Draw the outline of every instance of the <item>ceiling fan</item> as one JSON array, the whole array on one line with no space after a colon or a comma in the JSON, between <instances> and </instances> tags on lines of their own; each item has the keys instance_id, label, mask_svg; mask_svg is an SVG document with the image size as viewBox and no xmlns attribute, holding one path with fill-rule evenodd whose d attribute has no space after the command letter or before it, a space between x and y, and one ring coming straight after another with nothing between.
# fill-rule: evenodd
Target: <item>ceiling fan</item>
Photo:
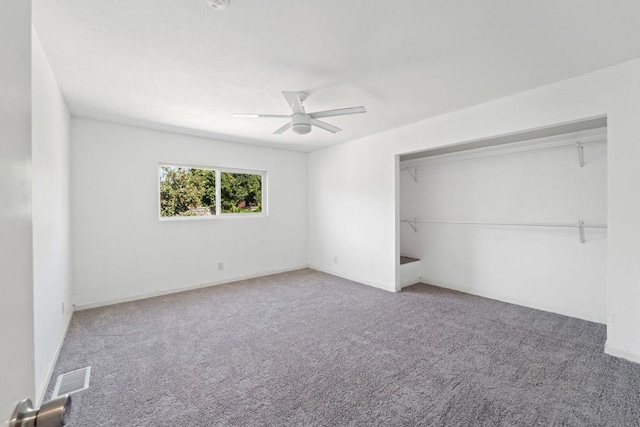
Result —
<instances>
[{"instance_id":1,"label":"ceiling fan","mask_svg":"<svg viewBox=\"0 0 640 427\"><path fill-rule=\"evenodd\" d=\"M302 102L310 95L306 92L281 91L293 112L291 115L256 114L236 113L233 117L254 118L286 118L291 120L287 123L272 133L277 134L281 134L290 129L297 134L306 134L311 131L312 125L334 133L342 131L342 129L320 120L322 118L361 113L366 113L366 109L362 106L329 110L310 113L306 113Z\"/></svg>"}]
</instances>

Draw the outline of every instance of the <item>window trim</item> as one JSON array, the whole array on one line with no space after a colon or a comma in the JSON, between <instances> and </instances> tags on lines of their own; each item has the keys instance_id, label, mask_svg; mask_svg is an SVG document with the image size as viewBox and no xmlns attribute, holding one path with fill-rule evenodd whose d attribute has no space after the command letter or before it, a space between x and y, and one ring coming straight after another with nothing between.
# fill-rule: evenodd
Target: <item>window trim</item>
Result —
<instances>
[{"instance_id":1,"label":"window trim","mask_svg":"<svg viewBox=\"0 0 640 427\"><path fill-rule=\"evenodd\" d=\"M182 163L178 162L168 162L160 161L157 167L158 174L157 185L158 196L157 201L158 216L160 221L177 221L200 220L223 219L254 218L263 218L268 217L268 175L266 170L261 170L221 167ZM171 216L173 217L162 216L161 201L161 171L163 166L176 167L211 170L215 170L216 180L216 215L192 216ZM231 173L257 175L261 175L262 211L258 213L222 213L221 204L221 173Z\"/></svg>"}]
</instances>

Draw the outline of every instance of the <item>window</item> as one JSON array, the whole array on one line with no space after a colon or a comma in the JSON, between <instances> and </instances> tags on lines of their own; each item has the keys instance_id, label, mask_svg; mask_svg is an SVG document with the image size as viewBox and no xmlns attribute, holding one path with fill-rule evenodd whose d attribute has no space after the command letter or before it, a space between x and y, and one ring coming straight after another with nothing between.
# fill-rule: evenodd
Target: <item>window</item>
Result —
<instances>
[{"instance_id":1,"label":"window","mask_svg":"<svg viewBox=\"0 0 640 427\"><path fill-rule=\"evenodd\" d=\"M262 176L257 174L221 172L221 201L222 213L262 213Z\"/></svg>"},{"instance_id":2,"label":"window","mask_svg":"<svg viewBox=\"0 0 640 427\"><path fill-rule=\"evenodd\" d=\"M216 214L216 170L176 166L160 165L160 208L162 217L208 216Z\"/></svg>"},{"instance_id":3,"label":"window","mask_svg":"<svg viewBox=\"0 0 640 427\"><path fill-rule=\"evenodd\" d=\"M216 168L196 167L180 165L161 164L159 170L160 200L160 218L204 217L247 215L264 215L265 211L263 199L265 172Z\"/></svg>"}]
</instances>

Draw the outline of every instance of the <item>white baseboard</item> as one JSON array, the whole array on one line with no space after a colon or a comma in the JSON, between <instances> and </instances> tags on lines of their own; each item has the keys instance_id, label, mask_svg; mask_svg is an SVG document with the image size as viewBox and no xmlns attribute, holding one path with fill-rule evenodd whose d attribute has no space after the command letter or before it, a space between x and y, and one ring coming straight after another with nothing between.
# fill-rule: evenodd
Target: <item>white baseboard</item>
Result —
<instances>
[{"instance_id":1,"label":"white baseboard","mask_svg":"<svg viewBox=\"0 0 640 427\"><path fill-rule=\"evenodd\" d=\"M625 359L636 363L640 363L640 353L636 352L636 351L624 348L611 345L607 342L605 345L605 353L612 356Z\"/></svg>"},{"instance_id":2,"label":"white baseboard","mask_svg":"<svg viewBox=\"0 0 640 427\"><path fill-rule=\"evenodd\" d=\"M305 269L310 267L307 265L303 265L297 267L263 272L251 275L242 276L224 279L217 281L187 286L165 290L156 291L113 299L107 300L82 302L75 304L75 310L79 311L106 306L149 298L177 293L198 289L220 285L245 280Z\"/></svg>"},{"instance_id":3,"label":"white baseboard","mask_svg":"<svg viewBox=\"0 0 640 427\"><path fill-rule=\"evenodd\" d=\"M52 359L49 363L49 368L48 368L45 382L38 387L36 391L36 408L41 406L53 373L56 364L70 325L73 314L75 310L74 306L71 306L65 322L65 326L62 333L59 338L55 353Z\"/></svg>"},{"instance_id":4,"label":"white baseboard","mask_svg":"<svg viewBox=\"0 0 640 427\"><path fill-rule=\"evenodd\" d=\"M357 278L352 277L332 271L324 269L314 265L309 265L308 268L338 277L355 282L363 284L369 286L387 291L393 292L397 292L395 286L391 288L379 283L368 281Z\"/></svg>"},{"instance_id":5,"label":"white baseboard","mask_svg":"<svg viewBox=\"0 0 640 427\"><path fill-rule=\"evenodd\" d=\"M606 324L606 316L584 311L577 310L570 308L558 306L551 304L537 302L522 298L513 295L491 292L463 286L439 283L428 279L422 278L422 282L435 286L454 290L491 299L535 309L550 312L597 323Z\"/></svg>"}]
</instances>

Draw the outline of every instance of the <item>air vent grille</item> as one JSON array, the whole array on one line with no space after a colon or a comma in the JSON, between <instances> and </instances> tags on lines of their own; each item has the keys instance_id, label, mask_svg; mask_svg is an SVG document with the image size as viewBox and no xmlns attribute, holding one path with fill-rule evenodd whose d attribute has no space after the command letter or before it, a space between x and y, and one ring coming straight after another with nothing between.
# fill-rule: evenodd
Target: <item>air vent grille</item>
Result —
<instances>
[{"instance_id":1,"label":"air vent grille","mask_svg":"<svg viewBox=\"0 0 640 427\"><path fill-rule=\"evenodd\" d=\"M230 3L230 0L209 0L209 3L213 8L218 9L224 9L228 7Z\"/></svg>"},{"instance_id":2,"label":"air vent grille","mask_svg":"<svg viewBox=\"0 0 640 427\"><path fill-rule=\"evenodd\" d=\"M52 398L53 399L63 395L76 393L87 389L89 386L91 367L88 367L59 375L57 379Z\"/></svg>"}]
</instances>

